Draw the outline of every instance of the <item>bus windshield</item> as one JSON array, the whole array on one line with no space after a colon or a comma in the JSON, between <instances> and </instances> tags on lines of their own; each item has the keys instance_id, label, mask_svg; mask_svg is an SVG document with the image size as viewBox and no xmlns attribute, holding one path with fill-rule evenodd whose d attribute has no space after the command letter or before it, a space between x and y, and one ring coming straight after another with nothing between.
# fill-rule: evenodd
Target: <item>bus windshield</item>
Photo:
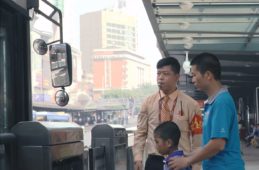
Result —
<instances>
[{"instance_id":1,"label":"bus windshield","mask_svg":"<svg viewBox=\"0 0 259 170\"><path fill-rule=\"evenodd\" d=\"M71 44L73 76L72 86L65 88L69 95L69 101L68 105L64 107L60 107L55 104L54 96L57 89L52 87L48 53L42 56L38 55L32 48L32 91L33 107L39 111L47 112L50 117L49 111L59 111L65 114L70 114L73 121L81 125L89 126L99 123L106 123L119 124L127 126L136 126L136 116L139 110L142 100L148 95L157 90L155 78L155 65L157 61L161 56L156 43L156 39L142 2L138 0L98 0L90 2L82 0L67 1L62 0L48 0L62 11L63 27L63 36L64 42ZM36 15L31 22L31 41L41 38L47 43L59 39L59 28L55 25L40 15ZM40 9L49 15L52 12L50 8L40 0ZM53 19L58 19L58 16L54 16Z\"/></svg>"}]
</instances>

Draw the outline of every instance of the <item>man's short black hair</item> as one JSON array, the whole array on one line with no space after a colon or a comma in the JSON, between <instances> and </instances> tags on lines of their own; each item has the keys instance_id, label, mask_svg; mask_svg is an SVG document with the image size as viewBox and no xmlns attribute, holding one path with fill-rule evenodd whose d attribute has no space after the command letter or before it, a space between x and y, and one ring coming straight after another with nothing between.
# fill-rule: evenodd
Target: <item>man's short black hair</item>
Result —
<instances>
[{"instance_id":1,"label":"man's short black hair","mask_svg":"<svg viewBox=\"0 0 259 170\"><path fill-rule=\"evenodd\" d=\"M171 66L172 71L177 74L181 73L180 72L180 65L178 60L173 57L165 57L167 58L163 58L158 61L157 65L157 69L161 68L165 66Z\"/></svg>"},{"instance_id":2,"label":"man's short black hair","mask_svg":"<svg viewBox=\"0 0 259 170\"><path fill-rule=\"evenodd\" d=\"M220 80L221 78L221 66L218 58L214 55L210 53L202 53L196 56L196 57L192 59L191 64L192 65L196 65L197 68L199 72L203 75L206 71L210 71L214 76L215 80Z\"/></svg>"},{"instance_id":3,"label":"man's short black hair","mask_svg":"<svg viewBox=\"0 0 259 170\"><path fill-rule=\"evenodd\" d=\"M175 123L171 121L168 121L164 122L160 124L155 128L154 133L154 134L158 135L161 139L166 140L171 139L173 142L174 146L178 146L181 134L180 130L176 123Z\"/></svg>"}]
</instances>

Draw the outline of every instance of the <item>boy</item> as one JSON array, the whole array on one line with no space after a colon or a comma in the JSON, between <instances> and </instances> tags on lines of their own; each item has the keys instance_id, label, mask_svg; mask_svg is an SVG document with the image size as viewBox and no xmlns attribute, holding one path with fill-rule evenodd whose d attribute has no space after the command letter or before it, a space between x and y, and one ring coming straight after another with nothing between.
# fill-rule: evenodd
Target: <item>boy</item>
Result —
<instances>
[{"instance_id":1,"label":"boy","mask_svg":"<svg viewBox=\"0 0 259 170\"><path fill-rule=\"evenodd\" d=\"M162 155L167 157L162 161L164 162L164 166L163 170L170 170L168 166L168 164L169 158L176 157L180 157L184 156L183 153L183 151L179 150L178 149L178 145L181 134L179 128L176 124L176 123L170 121L166 121L157 126L154 131L154 137L156 145L158 152ZM190 166L186 168L185 168L181 170L191 170Z\"/></svg>"}]
</instances>

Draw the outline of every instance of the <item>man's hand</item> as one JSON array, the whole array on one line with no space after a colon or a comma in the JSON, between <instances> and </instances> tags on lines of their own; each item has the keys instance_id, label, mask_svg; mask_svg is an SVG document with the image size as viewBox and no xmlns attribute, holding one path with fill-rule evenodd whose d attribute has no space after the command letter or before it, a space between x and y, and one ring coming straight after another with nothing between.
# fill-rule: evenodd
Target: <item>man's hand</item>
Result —
<instances>
[{"instance_id":1,"label":"man's hand","mask_svg":"<svg viewBox=\"0 0 259 170\"><path fill-rule=\"evenodd\" d=\"M179 170L183 168L188 167L189 165L188 161L189 161L187 157L173 157L175 158L170 158L169 161L168 166L169 164L170 169L177 170Z\"/></svg>"},{"instance_id":2,"label":"man's hand","mask_svg":"<svg viewBox=\"0 0 259 170\"><path fill-rule=\"evenodd\" d=\"M143 165L142 167L142 161L135 161L134 164L134 170L142 170Z\"/></svg>"}]
</instances>

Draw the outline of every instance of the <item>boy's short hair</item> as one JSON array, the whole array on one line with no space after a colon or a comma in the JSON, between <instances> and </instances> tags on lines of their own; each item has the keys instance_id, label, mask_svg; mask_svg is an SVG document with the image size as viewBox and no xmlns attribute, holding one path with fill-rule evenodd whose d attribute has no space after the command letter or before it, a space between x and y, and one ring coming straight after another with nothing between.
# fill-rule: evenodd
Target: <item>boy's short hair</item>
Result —
<instances>
[{"instance_id":1,"label":"boy's short hair","mask_svg":"<svg viewBox=\"0 0 259 170\"><path fill-rule=\"evenodd\" d=\"M180 130L176 123L175 123L171 121L168 121L164 122L160 124L155 128L154 133L154 134L158 135L161 139L166 140L171 139L173 142L174 146L178 146L181 134Z\"/></svg>"},{"instance_id":2,"label":"boy's short hair","mask_svg":"<svg viewBox=\"0 0 259 170\"><path fill-rule=\"evenodd\" d=\"M180 72L180 64L178 60L176 58L172 57L165 57L167 58L163 58L158 61L157 65L157 69L159 69L165 66L171 66L171 70L176 74L179 74Z\"/></svg>"}]
</instances>

